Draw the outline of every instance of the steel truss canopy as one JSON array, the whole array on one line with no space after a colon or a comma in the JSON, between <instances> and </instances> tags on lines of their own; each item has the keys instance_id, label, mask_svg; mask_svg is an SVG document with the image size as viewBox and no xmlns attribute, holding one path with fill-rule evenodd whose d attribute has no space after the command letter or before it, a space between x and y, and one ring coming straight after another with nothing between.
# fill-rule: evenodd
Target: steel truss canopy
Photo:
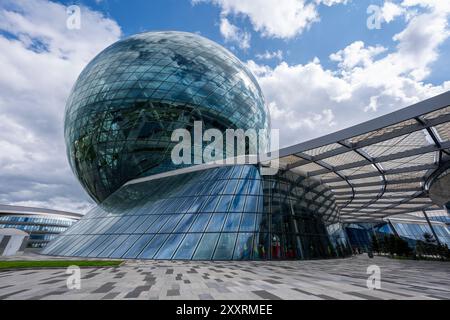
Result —
<instances>
[{"instance_id":1,"label":"steel truss canopy","mask_svg":"<svg viewBox=\"0 0 450 320\"><path fill-rule=\"evenodd\" d=\"M435 171L450 163L450 91L386 115L334 133L279 150L279 162L282 169L302 174L319 179L333 191L343 222L377 222L388 216L424 210L438 210L442 208L434 204L428 195L429 180ZM267 159L273 159L272 155Z\"/></svg>"}]
</instances>

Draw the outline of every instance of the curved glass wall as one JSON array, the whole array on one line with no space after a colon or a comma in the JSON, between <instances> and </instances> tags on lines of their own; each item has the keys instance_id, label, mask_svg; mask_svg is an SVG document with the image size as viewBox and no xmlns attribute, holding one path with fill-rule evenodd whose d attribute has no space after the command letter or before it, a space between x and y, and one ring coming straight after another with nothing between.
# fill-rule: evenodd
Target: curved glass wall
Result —
<instances>
[{"instance_id":1,"label":"curved glass wall","mask_svg":"<svg viewBox=\"0 0 450 320\"><path fill-rule=\"evenodd\" d=\"M269 116L260 87L251 72L231 53L216 43L194 34L179 32L149 32L136 35L116 43L106 49L90 62L80 75L67 102L65 125L65 136L69 161L72 169L85 189L95 201L100 202L130 179L175 169L170 157L175 142L171 142L171 135L175 129L188 129L192 138L194 121L202 121L204 130L215 128L223 132L227 129L269 129ZM267 140L261 139L263 145L258 147L260 152L264 151Z\"/></svg>"},{"instance_id":2,"label":"curved glass wall","mask_svg":"<svg viewBox=\"0 0 450 320\"><path fill-rule=\"evenodd\" d=\"M425 236L427 234L432 236L434 240L434 234L425 219L419 220L415 217L409 220L405 219L399 220L401 219L389 218L389 222L384 222L380 224L371 224L367 223L351 224L345 225L345 229L350 243L353 248L358 248L363 250L367 250L371 247L373 235L376 235L378 241L383 241L386 235L397 235L407 242L411 248L415 248L418 242L426 242L427 240ZM440 243L444 245L450 246L450 232L445 223L440 223L439 219L431 219L429 220L438 220L437 222L431 222L434 231L439 239ZM432 217L435 218L442 218L440 217Z\"/></svg>"},{"instance_id":3,"label":"curved glass wall","mask_svg":"<svg viewBox=\"0 0 450 320\"><path fill-rule=\"evenodd\" d=\"M257 168L251 165L227 166L188 173L130 184L124 186L91 211L75 225L48 246L43 253L52 255L144 259L223 260L300 259L334 257L340 252L334 248L337 243L345 244L345 239L339 236L339 223L335 205L329 191L307 179L301 179L297 176L284 174L266 179L261 177ZM329 237L328 228L334 234Z\"/></svg>"},{"instance_id":4,"label":"curved glass wall","mask_svg":"<svg viewBox=\"0 0 450 320\"><path fill-rule=\"evenodd\" d=\"M325 258L345 255L345 250L347 246L347 241L340 224L338 210L332 192L318 181L290 172L285 172L277 175L264 177L264 207L266 222L260 226L260 232L267 232L268 236L263 239L261 246L270 259L302 259Z\"/></svg>"},{"instance_id":5,"label":"curved glass wall","mask_svg":"<svg viewBox=\"0 0 450 320\"><path fill-rule=\"evenodd\" d=\"M391 222L396 231L399 236L407 240L411 245L415 245L416 241L426 241L425 234L433 235L433 233L429 226L425 223L415 223L391 220ZM445 224L432 223L434 231L442 244L446 244L450 247L450 233Z\"/></svg>"},{"instance_id":6,"label":"curved glass wall","mask_svg":"<svg viewBox=\"0 0 450 320\"><path fill-rule=\"evenodd\" d=\"M4 216L0 216L0 228L13 228L22 230L30 234L27 246L35 248L41 248L46 246L48 242L54 239L59 234L67 230L70 226L77 221L73 219L54 217L25 216L23 215L18 216L10 215L6 215Z\"/></svg>"}]
</instances>

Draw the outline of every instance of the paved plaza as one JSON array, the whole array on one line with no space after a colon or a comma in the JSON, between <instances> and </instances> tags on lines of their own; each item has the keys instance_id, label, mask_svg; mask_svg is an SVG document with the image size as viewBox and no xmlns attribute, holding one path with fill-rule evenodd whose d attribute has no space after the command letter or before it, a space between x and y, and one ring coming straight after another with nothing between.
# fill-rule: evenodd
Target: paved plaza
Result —
<instances>
[{"instance_id":1,"label":"paved plaza","mask_svg":"<svg viewBox=\"0 0 450 320\"><path fill-rule=\"evenodd\" d=\"M213 262L183 261L156 261L130 260L115 268L89 268L81 269L81 288L69 290L66 285L68 276L65 269L31 269L0 272L0 299L185 299L207 300L212 299L242 299L249 300L272 299L436 299L450 299L450 264L445 262L398 260L381 257L369 259L366 255L343 259L307 261ZM381 270L381 290L369 290L366 285L368 265L378 265Z\"/></svg>"}]
</instances>

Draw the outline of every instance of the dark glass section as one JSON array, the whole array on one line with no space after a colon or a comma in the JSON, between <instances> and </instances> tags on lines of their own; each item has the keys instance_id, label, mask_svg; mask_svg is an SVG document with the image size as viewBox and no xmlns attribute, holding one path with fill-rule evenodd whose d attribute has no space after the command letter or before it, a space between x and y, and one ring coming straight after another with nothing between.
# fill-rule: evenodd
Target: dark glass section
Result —
<instances>
[{"instance_id":1,"label":"dark glass section","mask_svg":"<svg viewBox=\"0 0 450 320\"><path fill-rule=\"evenodd\" d=\"M251 73L233 54L217 44L198 35L179 32L150 32L136 35L111 45L92 60L80 75L67 102L65 122L65 136L69 161L72 169L85 189L95 201L101 202L125 183L132 179L174 169L170 156L175 143L170 141L174 129L188 129L192 134L194 121L202 121L204 130L214 128L224 131L228 129L269 129L269 116L260 87Z\"/></svg>"},{"instance_id":2,"label":"dark glass section","mask_svg":"<svg viewBox=\"0 0 450 320\"><path fill-rule=\"evenodd\" d=\"M211 260L311 259L343 256L347 242L340 223L336 205L332 193L317 181L296 174L282 173L275 176L260 176L258 168L252 165L225 166L155 179L150 178L130 182L111 195L100 205L93 209L81 220L47 247L43 253L52 255L115 258Z\"/></svg>"},{"instance_id":3,"label":"dark glass section","mask_svg":"<svg viewBox=\"0 0 450 320\"><path fill-rule=\"evenodd\" d=\"M339 222L339 214L334 198L333 193L318 181L290 172L282 172L277 175L264 177L264 214L259 224L259 234L256 240L258 252L255 254L255 258L264 259L310 259L336 257L344 255L343 247L347 247L347 240Z\"/></svg>"}]
</instances>

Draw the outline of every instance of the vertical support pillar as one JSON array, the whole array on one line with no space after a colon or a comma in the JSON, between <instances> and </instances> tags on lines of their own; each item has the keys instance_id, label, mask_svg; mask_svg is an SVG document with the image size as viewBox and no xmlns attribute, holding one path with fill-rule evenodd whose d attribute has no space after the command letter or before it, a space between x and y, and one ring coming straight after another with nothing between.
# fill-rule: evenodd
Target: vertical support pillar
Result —
<instances>
[{"instance_id":1,"label":"vertical support pillar","mask_svg":"<svg viewBox=\"0 0 450 320\"><path fill-rule=\"evenodd\" d=\"M295 212L293 204L291 200L289 200L290 206L291 215L292 221L294 228L297 251L297 252L302 260L304 259L304 253L303 255L302 245L299 233L299 231L296 219L295 218Z\"/></svg>"},{"instance_id":2,"label":"vertical support pillar","mask_svg":"<svg viewBox=\"0 0 450 320\"><path fill-rule=\"evenodd\" d=\"M429 226L438 245L441 245L441 243L431 223L425 210L422 210L423 213Z\"/></svg>"}]
</instances>

